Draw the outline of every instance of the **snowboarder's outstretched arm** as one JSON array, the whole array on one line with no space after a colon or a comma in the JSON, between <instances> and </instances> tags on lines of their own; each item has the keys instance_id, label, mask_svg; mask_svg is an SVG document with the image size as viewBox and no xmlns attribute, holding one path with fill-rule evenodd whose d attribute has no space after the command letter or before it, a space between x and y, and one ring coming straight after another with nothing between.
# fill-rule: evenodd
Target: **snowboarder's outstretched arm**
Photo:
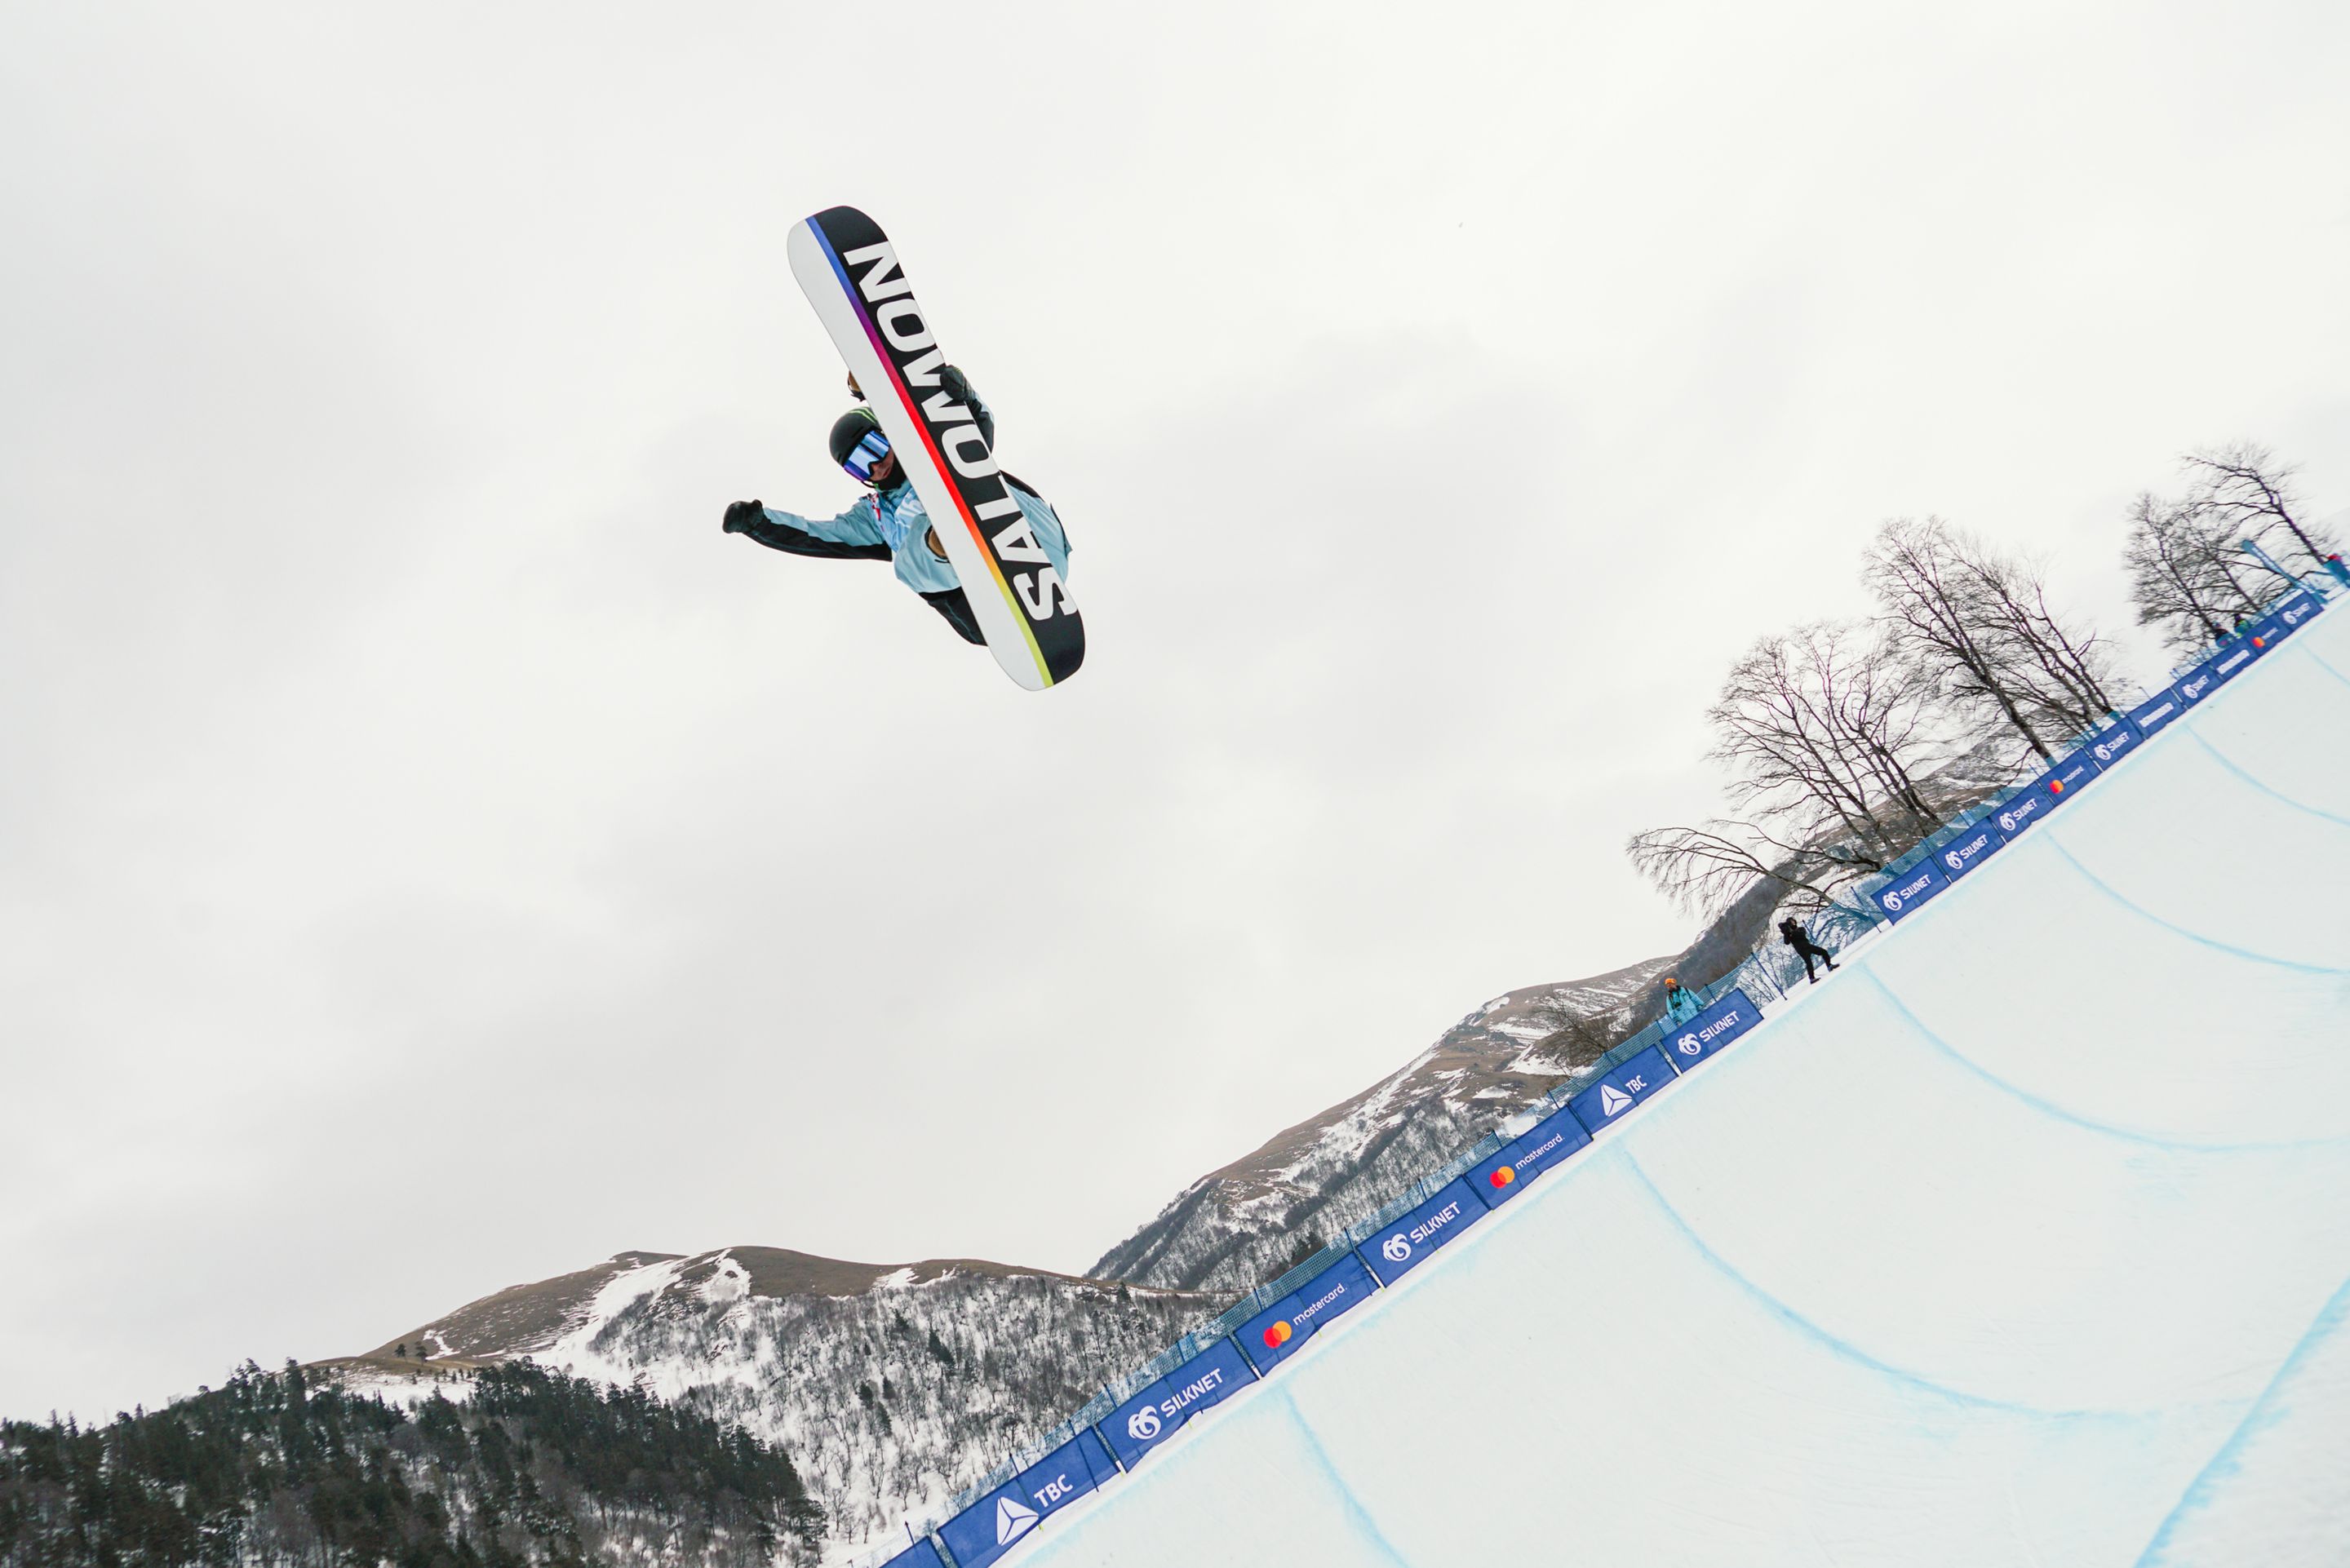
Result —
<instances>
[{"instance_id":1,"label":"snowboarder's outstretched arm","mask_svg":"<svg viewBox=\"0 0 2350 1568\"><path fill-rule=\"evenodd\" d=\"M732 503L723 516L723 532L743 534L769 548L813 557L890 560L893 554L882 538L871 502L862 500L831 520L817 520L764 506L759 501Z\"/></svg>"}]
</instances>

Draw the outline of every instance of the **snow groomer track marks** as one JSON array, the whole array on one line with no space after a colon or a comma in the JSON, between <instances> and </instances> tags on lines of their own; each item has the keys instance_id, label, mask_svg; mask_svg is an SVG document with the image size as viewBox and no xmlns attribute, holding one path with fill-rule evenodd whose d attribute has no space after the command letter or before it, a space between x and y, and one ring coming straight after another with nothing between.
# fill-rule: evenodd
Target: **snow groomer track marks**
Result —
<instances>
[{"instance_id":1,"label":"snow groomer track marks","mask_svg":"<svg viewBox=\"0 0 2350 1568\"><path fill-rule=\"evenodd\" d=\"M1745 1568L2350 1563L2350 611L2337 609L2242 671L1843 967L1550 1169L1419 1267L1012 1549L1038 1568L1298 1564L1348 1568L1484 1568L1505 1563Z\"/></svg>"}]
</instances>

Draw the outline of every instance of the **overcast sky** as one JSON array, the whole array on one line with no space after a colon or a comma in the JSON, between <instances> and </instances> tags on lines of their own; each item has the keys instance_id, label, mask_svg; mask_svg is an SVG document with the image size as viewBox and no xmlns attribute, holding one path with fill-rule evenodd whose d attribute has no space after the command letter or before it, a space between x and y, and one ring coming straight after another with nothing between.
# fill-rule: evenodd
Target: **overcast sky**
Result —
<instances>
[{"instance_id":1,"label":"overcast sky","mask_svg":"<svg viewBox=\"0 0 2350 1568\"><path fill-rule=\"evenodd\" d=\"M356 1352L488 1291L636 1249L766 1243L875 1262L966 1254L1078 1271L1201 1173L1397 1066L1489 995L1670 951L1690 929L1626 868L1627 834L1715 809L1700 716L1730 659L1760 632L1859 607L1856 556L1884 516L1934 512L2049 556L2069 602L2116 626L2123 510L2189 446L2250 435L2300 459L2321 511L2350 504L2350 15L2339 4L1378 5L639 6L7 5L0 24L0 1415L159 1404L238 1363ZM856 494L823 452L842 375L784 259L791 223L847 202L889 229L944 345L998 410L1003 460L1060 505L1091 650L1068 687L1024 694L873 564L799 560L719 533L736 497L830 514Z\"/></svg>"}]
</instances>

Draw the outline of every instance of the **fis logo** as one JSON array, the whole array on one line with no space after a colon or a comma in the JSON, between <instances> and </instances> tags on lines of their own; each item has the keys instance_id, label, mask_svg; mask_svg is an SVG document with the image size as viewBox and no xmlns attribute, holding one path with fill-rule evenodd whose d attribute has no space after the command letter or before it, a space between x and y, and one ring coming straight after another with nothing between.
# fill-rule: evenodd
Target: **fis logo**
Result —
<instances>
[{"instance_id":1,"label":"fis logo","mask_svg":"<svg viewBox=\"0 0 2350 1568\"><path fill-rule=\"evenodd\" d=\"M1156 1407L1146 1406L1129 1417L1126 1425L1128 1435L1138 1442L1149 1442L1157 1437L1162 1428L1162 1422Z\"/></svg>"},{"instance_id":2,"label":"fis logo","mask_svg":"<svg viewBox=\"0 0 2350 1568\"><path fill-rule=\"evenodd\" d=\"M855 272L858 289L902 380L910 410L920 415L939 454L964 483L958 486L1030 620L1040 621L1076 610L991 454L972 411L941 388L939 372L945 361L897 260L893 244L886 241L843 252L840 262ZM922 391L939 388L916 402Z\"/></svg>"}]
</instances>

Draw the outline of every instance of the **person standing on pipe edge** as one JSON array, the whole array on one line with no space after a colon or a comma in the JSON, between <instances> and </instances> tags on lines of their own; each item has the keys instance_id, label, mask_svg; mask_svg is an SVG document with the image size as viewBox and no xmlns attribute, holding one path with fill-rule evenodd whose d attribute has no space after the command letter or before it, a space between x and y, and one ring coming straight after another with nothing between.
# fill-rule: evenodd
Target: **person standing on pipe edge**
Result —
<instances>
[{"instance_id":1,"label":"person standing on pipe edge","mask_svg":"<svg viewBox=\"0 0 2350 1568\"><path fill-rule=\"evenodd\" d=\"M1829 972L1833 972L1837 967L1828 950L1817 945L1797 921L1791 917L1782 919L1777 928L1784 944L1797 953L1804 961L1808 981L1815 984L1818 977L1813 967L1814 958L1825 961Z\"/></svg>"},{"instance_id":2,"label":"person standing on pipe edge","mask_svg":"<svg viewBox=\"0 0 2350 1568\"><path fill-rule=\"evenodd\" d=\"M898 578L927 602L970 644L985 642L959 576L949 561L925 508L851 376L847 388L861 402L835 421L827 441L832 459L870 493L831 519L816 519L765 506L758 499L734 502L724 510L723 532L745 535L768 548L818 558L890 560ZM1063 582L1068 578L1069 543L1056 511L1025 483L1006 472L1002 476L1035 537ZM956 367L943 366L939 372L940 384L951 398L972 408L983 441L993 451L993 416Z\"/></svg>"}]
</instances>

